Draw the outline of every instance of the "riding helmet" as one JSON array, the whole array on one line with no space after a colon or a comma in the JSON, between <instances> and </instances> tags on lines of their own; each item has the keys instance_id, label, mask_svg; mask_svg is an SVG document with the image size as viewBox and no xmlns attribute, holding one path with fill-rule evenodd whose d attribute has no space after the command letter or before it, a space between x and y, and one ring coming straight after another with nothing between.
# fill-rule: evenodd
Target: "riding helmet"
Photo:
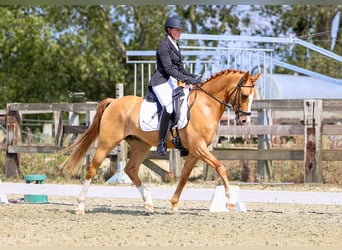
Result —
<instances>
[{"instance_id":1,"label":"riding helmet","mask_svg":"<svg viewBox=\"0 0 342 250\"><path fill-rule=\"evenodd\" d=\"M167 33L167 28L178 28L183 30L184 28L184 21L180 18L177 16L171 16L173 17L169 17L166 21L164 25L164 28Z\"/></svg>"}]
</instances>

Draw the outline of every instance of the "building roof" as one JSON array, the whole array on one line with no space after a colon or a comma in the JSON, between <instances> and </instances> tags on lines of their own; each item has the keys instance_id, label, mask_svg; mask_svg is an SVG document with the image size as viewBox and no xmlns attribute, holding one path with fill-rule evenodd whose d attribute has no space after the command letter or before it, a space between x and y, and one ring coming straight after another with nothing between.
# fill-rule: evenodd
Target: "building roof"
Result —
<instances>
[{"instance_id":1,"label":"building roof","mask_svg":"<svg viewBox=\"0 0 342 250\"><path fill-rule=\"evenodd\" d=\"M317 78L306 76L291 75L279 74L272 74L264 79L270 78L266 81L265 88L265 99L305 99L309 98L330 99L342 98L342 85L322 80Z\"/></svg>"}]
</instances>

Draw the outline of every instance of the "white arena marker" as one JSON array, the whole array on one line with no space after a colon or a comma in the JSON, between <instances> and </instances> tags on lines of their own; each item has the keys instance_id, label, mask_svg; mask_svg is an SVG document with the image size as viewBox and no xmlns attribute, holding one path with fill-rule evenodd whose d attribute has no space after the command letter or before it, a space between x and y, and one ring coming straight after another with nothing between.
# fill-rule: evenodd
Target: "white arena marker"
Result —
<instances>
[{"instance_id":1,"label":"white arena marker","mask_svg":"<svg viewBox=\"0 0 342 250\"><path fill-rule=\"evenodd\" d=\"M4 194L0 194L0 203L4 203L7 204L8 202L7 196ZM1 184L1 179L0 182Z\"/></svg>"},{"instance_id":2,"label":"white arena marker","mask_svg":"<svg viewBox=\"0 0 342 250\"><path fill-rule=\"evenodd\" d=\"M124 183L128 184L132 183L131 179L128 176L124 171L124 168L126 164L123 162L119 162L118 166L118 170L117 171L112 177L108 179L106 183L110 184L111 183Z\"/></svg>"},{"instance_id":3,"label":"white arena marker","mask_svg":"<svg viewBox=\"0 0 342 250\"><path fill-rule=\"evenodd\" d=\"M226 208L226 204L228 200L225 194L224 186L217 186L214 194L211 201L210 212L229 212L230 210ZM230 194L231 192L230 202L236 204L236 211L239 212L247 212L245 204L243 202L239 201L238 192L240 190L238 186L230 186Z\"/></svg>"},{"instance_id":4,"label":"white arena marker","mask_svg":"<svg viewBox=\"0 0 342 250\"><path fill-rule=\"evenodd\" d=\"M236 208L237 212L247 212L247 211L246 207L244 203L240 201L236 201Z\"/></svg>"},{"instance_id":5,"label":"white arena marker","mask_svg":"<svg viewBox=\"0 0 342 250\"><path fill-rule=\"evenodd\" d=\"M0 194L0 203L4 203L7 204L8 202L7 196L4 194Z\"/></svg>"}]
</instances>

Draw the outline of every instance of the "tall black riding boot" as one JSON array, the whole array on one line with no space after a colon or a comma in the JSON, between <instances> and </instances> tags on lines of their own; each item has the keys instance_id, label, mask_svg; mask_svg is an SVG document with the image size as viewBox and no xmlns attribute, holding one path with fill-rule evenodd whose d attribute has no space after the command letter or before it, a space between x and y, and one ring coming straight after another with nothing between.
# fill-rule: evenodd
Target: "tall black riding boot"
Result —
<instances>
[{"instance_id":1,"label":"tall black riding boot","mask_svg":"<svg viewBox=\"0 0 342 250\"><path fill-rule=\"evenodd\" d=\"M170 114L167 112L165 106L162 111L162 113L160 119L159 137L159 141L157 147L157 152L162 156L166 156L166 139L168 134L170 119Z\"/></svg>"}]
</instances>

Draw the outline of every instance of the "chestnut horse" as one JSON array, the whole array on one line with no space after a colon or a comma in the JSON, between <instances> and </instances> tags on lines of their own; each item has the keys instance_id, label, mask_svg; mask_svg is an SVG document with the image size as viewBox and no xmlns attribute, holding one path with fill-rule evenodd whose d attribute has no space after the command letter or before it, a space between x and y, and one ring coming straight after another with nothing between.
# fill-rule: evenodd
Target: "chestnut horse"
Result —
<instances>
[{"instance_id":1,"label":"chestnut horse","mask_svg":"<svg viewBox=\"0 0 342 250\"><path fill-rule=\"evenodd\" d=\"M209 151L208 147L213 141L221 116L227 107L234 109L238 123L244 123L249 118L252 100L255 95L255 82L262 73L252 76L247 72L229 69L220 71L192 90L189 95L190 111L190 119L187 125L179 131L182 144L190 152L186 157L179 182L171 200L172 212L177 212L180 195L197 161L201 159L216 170L223 182L225 193L228 199L227 208L234 209L235 204L229 203L229 182L225 166ZM72 175L78 172L81 168L81 161L94 141L98 138L98 144L95 154L87 167L87 173L78 200L77 214L85 214L85 200L89 186L99 167L109 152L123 140L129 144L131 152L130 157L124 170L139 191L144 202L144 208L149 211L153 211L153 203L150 193L138 176L139 167L149 152L151 147L157 145L158 139L158 131L143 132L139 124L139 112L143 98L135 96L125 96L119 99L108 98L101 101L98 106L92 124L78 139L75 143L58 152L61 153L72 151L61 167ZM174 148L169 132L167 143L168 148Z\"/></svg>"}]
</instances>

